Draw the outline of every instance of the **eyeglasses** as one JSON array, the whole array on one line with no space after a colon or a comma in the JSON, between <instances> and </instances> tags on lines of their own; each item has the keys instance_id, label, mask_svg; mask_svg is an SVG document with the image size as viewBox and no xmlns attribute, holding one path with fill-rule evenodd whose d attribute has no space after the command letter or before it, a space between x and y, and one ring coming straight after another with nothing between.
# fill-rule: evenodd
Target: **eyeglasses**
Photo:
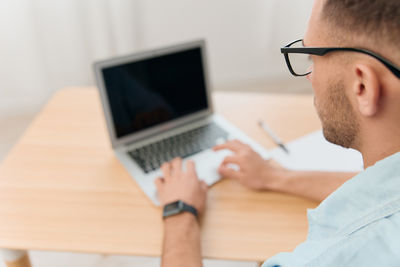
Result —
<instances>
[{"instance_id":1,"label":"eyeglasses","mask_svg":"<svg viewBox=\"0 0 400 267\"><path fill-rule=\"evenodd\" d=\"M281 53L284 54L285 60L290 72L295 76L306 76L312 72L312 65L313 63L310 55L324 56L328 53L338 51L357 52L365 54L370 56L376 59L386 66L396 77L400 79L400 69L388 60L371 51L363 49L343 47L304 47L302 38L293 42L282 48L281 49Z\"/></svg>"}]
</instances>

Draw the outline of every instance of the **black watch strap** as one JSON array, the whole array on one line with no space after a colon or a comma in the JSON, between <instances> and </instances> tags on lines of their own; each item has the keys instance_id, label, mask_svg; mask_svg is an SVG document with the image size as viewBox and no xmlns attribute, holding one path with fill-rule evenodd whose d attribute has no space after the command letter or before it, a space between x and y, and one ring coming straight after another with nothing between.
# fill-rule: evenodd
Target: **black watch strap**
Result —
<instances>
[{"instance_id":1,"label":"black watch strap","mask_svg":"<svg viewBox=\"0 0 400 267\"><path fill-rule=\"evenodd\" d=\"M183 212L189 212L193 214L196 218L198 218L198 214L197 209L192 206L187 204L184 202L180 200L173 202L168 204L164 206L163 212L163 216L164 220L165 218L179 214Z\"/></svg>"}]
</instances>

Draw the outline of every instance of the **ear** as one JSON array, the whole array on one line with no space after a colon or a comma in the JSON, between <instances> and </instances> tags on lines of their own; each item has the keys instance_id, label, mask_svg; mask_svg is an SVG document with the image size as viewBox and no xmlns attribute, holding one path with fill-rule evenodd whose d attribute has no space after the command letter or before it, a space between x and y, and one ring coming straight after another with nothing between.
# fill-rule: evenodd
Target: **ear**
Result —
<instances>
[{"instance_id":1,"label":"ear","mask_svg":"<svg viewBox=\"0 0 400 267\"><path fill-rule=\"evenodd\" d=\"M354 83L353 88L357 103L360 114L368 117L376 115L378 111L380 99L382 95L381 88L381 83L378 74L371 66L362 64L357 64L354 69L355 80Z\"/></svg>"}]
</instances>

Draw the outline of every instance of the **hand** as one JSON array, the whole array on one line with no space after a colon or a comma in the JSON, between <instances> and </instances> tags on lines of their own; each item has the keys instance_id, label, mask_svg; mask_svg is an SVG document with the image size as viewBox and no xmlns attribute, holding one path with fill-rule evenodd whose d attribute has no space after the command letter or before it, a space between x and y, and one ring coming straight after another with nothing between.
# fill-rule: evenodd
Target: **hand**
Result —
<instances>
[{"instance_id":1,"label":"hand","mask_svg":"<svg viewBox=\"0 0 400 267\"><path fill-rule=\"evenodd\" d=\"M252 189L259 190L274 190L279 182L285 175L288 171L276 163L270 160L265 160L248 145L236 140L234 140L214 147L215 151L227 149L233 152L234 154L225 158L218 170L222 177L235 179L245 186ZM236 170L228 165L237 165L237 167L240 169Z\"/></svg>"},{"instance_id":2,"label":"hand","mask_svg":"<svg viewBox=\"0 0 400 267\"><path fill-rule=\"evenodd\" d=\"M163 164L161 168L164 177L156 179L155 182L158 192L158 196L162 206L175 201L180 200L196 208L199 214L203 212L205 208L206 196L208 188L207 184L203 181L199 180L195 169L195 165L193 161L187 161L186 166L186 172L182 168L182 159L176 157L172 162Z\"/></svg>"}]
</instances>

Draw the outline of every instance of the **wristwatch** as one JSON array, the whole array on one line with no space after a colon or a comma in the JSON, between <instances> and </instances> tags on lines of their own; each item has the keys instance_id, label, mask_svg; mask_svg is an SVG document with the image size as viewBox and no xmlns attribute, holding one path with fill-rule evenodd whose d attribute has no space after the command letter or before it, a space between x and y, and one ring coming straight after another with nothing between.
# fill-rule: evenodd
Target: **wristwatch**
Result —
<instances>
[{"instance_id":1,"label":"wristwatch","mask_svg":"<svg viewBox=\"0 0 400 267\"><path fill-rule=\"evenodd\" d=\"M179 214L183 212L189 212L193 214L196 218L197 220L198 216L198 213L196 209L192 206L187 204L180 200L173 202L165 205L163 211L163 219L172 216Z\"/></svg>"}]
</instances>

